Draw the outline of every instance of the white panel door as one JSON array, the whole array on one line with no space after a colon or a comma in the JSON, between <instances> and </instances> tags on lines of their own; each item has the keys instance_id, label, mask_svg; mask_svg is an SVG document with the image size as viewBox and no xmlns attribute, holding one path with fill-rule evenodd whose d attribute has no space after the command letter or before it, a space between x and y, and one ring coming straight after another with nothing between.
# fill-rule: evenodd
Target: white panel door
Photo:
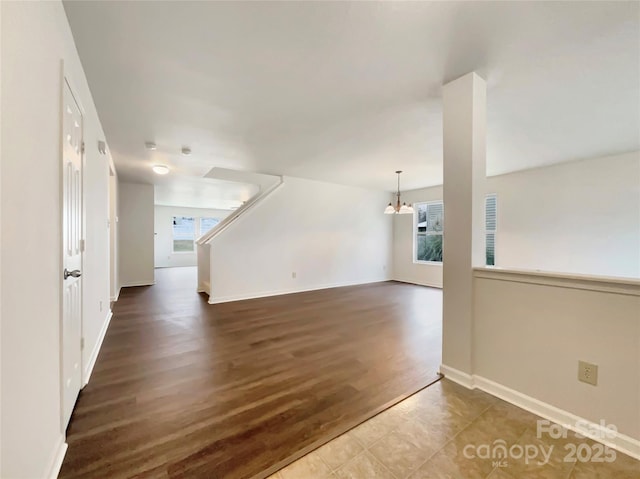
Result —
<instances>
[{"instance_id":1,"label":"white panel door","mask_svg":"<svg viewBox=\"0 0 640 479\"><path fill-rule=\"evenodd\" d=\"M69 87L65 80L63 99L63 153L62 157L63 179L63 288L62 335L63 363L62 367L63 393L63 418L65 428L70 419L81 385L82 276L81 276L83 243L82 238L82 215L83 211L82 188L82 146L83 142L82 115Z\"/></svg>"}]
</instances>

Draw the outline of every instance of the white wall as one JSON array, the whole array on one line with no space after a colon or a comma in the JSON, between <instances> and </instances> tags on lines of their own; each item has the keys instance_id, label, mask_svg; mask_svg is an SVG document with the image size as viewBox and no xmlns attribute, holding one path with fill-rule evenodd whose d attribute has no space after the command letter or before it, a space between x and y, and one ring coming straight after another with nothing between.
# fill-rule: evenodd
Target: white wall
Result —
<instances>
[{"instance_id":1,"label":"white wall","mask_svg":"<svg viewBox=\"0 0 640 479\"><path fill-rule=\"evenodd\" d=\"M107 199L106 157L97 153L97 140L105 140L62 5L58 2L0 2L1 15L2 111L1 217L2 223L1 277L2 355L0 440L2 444L0 476L10 478L44 478L54 472L64 450L64 433L61 420L60 359L61 216L60 212L61 59L84 111L84 132L86 147L85 185L87 249L83 266L85 342L89 350L108 313L108 249L106 237Z\"/></svg>"},{"instance_id":2,"label":"white wall","mask_svg":"<svg viewBox=\"0 0 640 479\"><path fill-rule=\"evenodd\" d=\"M392 219L381 213L388 201L388 193L287 177L281 187L241 217L211 242L211 302L224 301L318 288L380 281L390 278L392 229ZM292 272L296 272L297 278L292 278Z\"/></svg>"},{"instance_id":3,"label":"white wall","mask_svg":"<svg viewBox=\"0 0 640 479\"><path fill-rule=\"evenodd\" d=\"M615 426L622 433L640 441L640 282L633 288L611 284L607 285L580 280L532 277L499 273L495 278L490 271L487 277L475 277L474 342L475 374L538 400L596 423L602 419ZM598 386L593 386L577 381L578 360L583 360L598 365Z\"/></svg>"},{"instance_id":4,"label":"white wall","mask_svg":"<svg viewBox=\"0 0 640 479\"><path fill-rule=\"evenodd\" d=\"M231 210L221 210L197 208L191 208L167 206L160 206L156 205L154 209L155 217L154 224L155 222L155 267L193 266L197 266L197 256L194 248L194 253L173 253L172 249L173 239L172 220L174 216L197 217L217 218L221 220L230 214Z\"/></svg>"},{"instance_id":5,"label":"white wall","mask_svg":"<svg viewBox=\"0 0 640 479\"><path fill-rule=\"evenodd\" d=\"M86 382L96 359L110 314L110 240L109 217L109 181L110 159L108 154L103 155L98 152L97 143L104 138L100 124L95 122L86 122L84 133L86 149L83 176L85 207L85 252L83 258L83 313L82 334L84 338L84 348L82 352L83 374L83 382Z\"/></svg>"},{"instance_id":6,"label":"white wall","mask_svg":"<svg viewBox=\"0 0 640 479\"><path fill-rule=\"evenodd\" d=\"M640 152L568 163L489 178L489 190L498 194L498 228L496 244L496 265L502 267L614 276L640 277Z\"/></svg>"},{"instance_id":7,"label":"white wall","mask_svg":"<svg viewBox=\"0 0 640 479\"><path fill-rule=\"evenodd\" d=\"M442 264L427 264L414 262L414 215L393 215L393 280L441 288L442 284ZM409 191L402 193L402 202L411 203L443 200L443 190L442 185L430 188Z\"/></svg>"},{"instance_id":8,"label":"white wall","mask_svg":"<svg viewBox=\"0 0 640 479\"><path fill-rule=\"evenodd\" d=\"M566 163L487 178L488 192L498 194L498 227L496 243L496 267L628 277L640 277L640 151L625 154ZM412 217L408 215L394 215L394 280L442 287L441 266L413 264L413 246ZM442 199L442 186L403 192L403 201L414 202ZM445 204L445 238L446 234L446 208Z\"/></svg>"},{"instance_id":9,"label":"white wall","mask_svg":"<svg viewBox=\"0 0 640 479\"><path fill-rule=\"evenodd\" d=\"M150 285L154 283L154 189L153 185L119 182L118 193L118 228L119 278L121 287L145 285Z\"/></svg>"}]
</instances>

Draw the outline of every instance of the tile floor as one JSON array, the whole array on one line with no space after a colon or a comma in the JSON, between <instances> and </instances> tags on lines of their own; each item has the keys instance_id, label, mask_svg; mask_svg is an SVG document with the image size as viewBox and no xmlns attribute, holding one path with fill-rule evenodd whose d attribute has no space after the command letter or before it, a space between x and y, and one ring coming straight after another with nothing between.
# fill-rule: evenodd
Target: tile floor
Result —
<instances>
[{"instance_id":1,"label":"tile floor","mask_svg":"<svg viewBox=\"0 0 640 479\"><path fill-rule=\"evenodd\" d=\"M618 452L604 449L601 445L565 430L566 437L554 439L547 433L537 438L537 420L541 418L480 391L471 391L444 379L376 416L277 472L268 479L414 479L437 478L465 479L484 478L494 479L547 478L559 479L640 478L640 462ZM499 466L494 459L466 458L475 451L481 455L498 440L518 457L519 451L530 450L531 457L536 452L539 456L528 461L523 458L507 457ZM590 456L604 459L615 452L614 462L579 461L568 462L564 459L575 450L583 460ZM544 451L549 459L539 466Z\"/></svg>"}]
</instances>

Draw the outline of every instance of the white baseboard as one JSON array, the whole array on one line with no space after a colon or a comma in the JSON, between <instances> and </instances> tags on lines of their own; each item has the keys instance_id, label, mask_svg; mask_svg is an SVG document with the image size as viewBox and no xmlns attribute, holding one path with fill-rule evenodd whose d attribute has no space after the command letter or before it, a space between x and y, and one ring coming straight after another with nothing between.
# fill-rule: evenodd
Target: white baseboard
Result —
<instances>
[{"instance_id":1,"label":"white baseboard","mask_svg":"<svg viewBox=\"0 0 640 479\"><path fill-rule=\"evenodd\" d=\"M422 282L415 281L411 281L393 278L392 277L391 281L399 282L401 283L410 284L428 287L442 290L443 288L442 284L441 283L439 284L421 281Z\"/></svg>"},{"instance_id":2,"label":"white baseboard","mask_svg":"<svg viewBox=\"0 0 640 479\"><path fill-rule=\"evenodd\" d=\"M48 479L57 479L62 466L63 461L67 451L68 445L65 441L64 436L60 436L60 438L55 448L50 466L45 477Z\"/></svg>"},{"instance_id":3,"label":"white baseboard","mask_svg":"<svg viewBox=\"0 0 640 479\"><path fill-rule=\"evenodd\" d=\"M92 351L91 355L87 364L84 369L83 380L83 387L87 385L94 367L105 336L111 320L113 315L112 311L109 312L99 334L98 339Z\"/></svg>"},{"instance_id":4,"label":"white baseboard","mask_svg":"<svg viewBox=\"0 0 640 479\"><path fill-rule=\"evenodd\" d=\"M473 376L451 367L442 364L440 367L440 374L444 375L448 379L461 385L469 389L474 389L474 381Z\"/></svg>"},{"instance_id":5,"label":"white baseboard","mask_svg":"<svg viewBox=\"0 0 640 479\"><path fill-rule=\"evenodd\" d=\"M197 293L205 293L210 296L210 286L209 282L206 282L206 281L201 284L198 285Z\"/></svg>"},{"instance_id":6,"label":"white baseboard","mask_svg":"<svg viewBox=\"0 0 640 479\"><path fill-rule=\"evenodd\" d=\"M116 302L118 301L121 290L121 286L117 291L114 297L113 295L110 299L111 302Z\"/></svg>"},{"instance_id":7,"label":"white baseboard","mask_svg":"<svg viewBox=\"0 0 640 479\"><path fill-rule=\"evenodd\" d=\"M470 389L479 389L528 411L565 427L584 436L589 437L603 444L623 453L640 460L640 440L618 432L612 432L602 425L588 420L569 412L478 375L471 375L442 364L439 371L448 379Z\"/></svg>"},{"instance_id":8,"label":"white baseboard","mask_svg":"<svg viewBox=\"0 0 640 479\"><path fill-rule=\"evenodd\" d=\"M209 297L209 304L217 304L250 299L254 299L272 296L276 296L304 292L335 288L342 287L353 286L378 283L382 282L391 281L388 279L379 279L381 280L354 282L338 283L311 287L307 288L284 290L279 290L256 293L251 293L219 297Z\"/></svg>"},{"instance_id":9,"label":"white baseboard","mask_svg":"<svg viewBox=\"0 0 640 479\"><path fill-rule=\"evenodd\" d=\"M124 284L121 285L121 288L130 287L149 286L156 285L155 281L149 282L141 281L143 282L132 282Z\"/></svg>"}]
</instances>

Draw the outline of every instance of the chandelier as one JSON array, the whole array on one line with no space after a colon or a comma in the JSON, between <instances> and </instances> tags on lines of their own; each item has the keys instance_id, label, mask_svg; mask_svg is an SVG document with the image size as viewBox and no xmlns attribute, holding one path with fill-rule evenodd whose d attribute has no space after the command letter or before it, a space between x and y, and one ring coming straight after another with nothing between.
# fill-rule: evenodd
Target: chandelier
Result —
<instances>
[{"instance_id":1,"label":"chandelier","mask_svg":"<svg viewBox=\"0 0 640 479\"><path fill-rule=\"evenodd\" d=\"M396 171L395 173L398 175L397 182L396 205L395 206L390 202L384 211L384 214L413 214L414 210L411 205L407 205L406 202L401 205L401 201L400 199L401 195L400 190L400 175L403 171Z\"/></svg>"}]
</instances>

